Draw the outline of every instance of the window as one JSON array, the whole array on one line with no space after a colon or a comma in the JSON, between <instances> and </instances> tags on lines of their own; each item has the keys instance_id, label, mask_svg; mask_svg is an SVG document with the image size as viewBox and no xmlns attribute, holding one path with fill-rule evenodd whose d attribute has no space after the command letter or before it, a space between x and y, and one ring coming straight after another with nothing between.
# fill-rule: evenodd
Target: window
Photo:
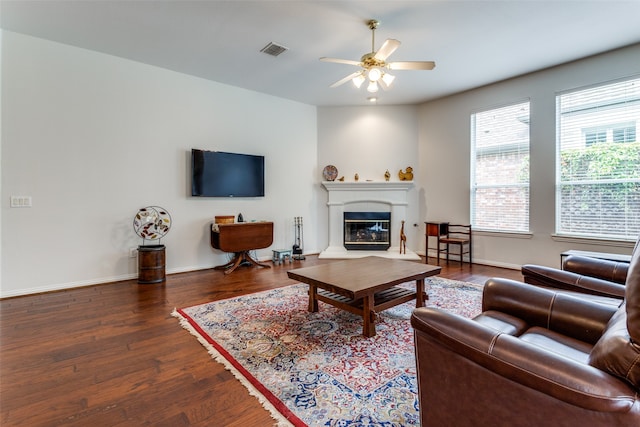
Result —
<instances>
[{"instance_id":1,"label":"window","mask_svg":"<svg viewBox=\"0 0 640 427\"><path fill-rule=\"evenodd\" d=\"M471 208L472 212L471 219L474 228L483 230L509 232L529 232L529 101L475 113L471 115Z\"/></svg>"},{"instance_id":2,"label":"window","mask_svg":"<svg viewBox=\"0 0 640 427\"><path fill-rule=\"evenodd\" d=\"M557 95L556 228L558 234L586 237L635 240L640 232L640 143L636 138L640 114L640 77L564 93Z\"/></svg>"},{"instance_id":3,"label":"window","mask_svg":"<svg viewBox=\"0 0 640 427\"><path fill-rule=\"evenodd\" d=\"M603 126L596 128L591 128L583 129L584 137L586 145L589 146L599 143L615 142L618 143L632 142L636 141L635 134L636 123L629 123Z\"/></svg>"},{"instance_id":4,"label":"window","mask_svg":"<svg viewBox=\"0 0 640 427\"><path fill-rule=\"evenodd\" d=\"M619 143L636 142L636 130L635 125L631 125L633 126L624 127L613 129L612 136L613 134L613 142Z\"/></svg>"},{"instance_id":5,"label":"window","mask_svg":"<svg viewBox=\"0 0 640 427\"><path fill-rule=\"evenodd\" d=\"M589 130L585 132L585 141L588 146L595 144L600 143L606 142L606 131L604 130Z\"/></svg>"}]
</instances>

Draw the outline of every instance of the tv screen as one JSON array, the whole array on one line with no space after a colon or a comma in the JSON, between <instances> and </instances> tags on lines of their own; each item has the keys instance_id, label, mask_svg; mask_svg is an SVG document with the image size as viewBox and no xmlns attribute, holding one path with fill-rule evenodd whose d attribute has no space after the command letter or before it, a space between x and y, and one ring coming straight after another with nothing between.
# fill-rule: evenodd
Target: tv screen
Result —
<instances>
[{"instance_id":1,"label":"tv screen","mask_svg":"<svg viewBox=\"0 0 640 427\"><path fill-rule=\"evenodd\" d=\"M192 149L192 196L211 197L264 197L264 156L233 153Z\"/></svg>"}]
</instances>

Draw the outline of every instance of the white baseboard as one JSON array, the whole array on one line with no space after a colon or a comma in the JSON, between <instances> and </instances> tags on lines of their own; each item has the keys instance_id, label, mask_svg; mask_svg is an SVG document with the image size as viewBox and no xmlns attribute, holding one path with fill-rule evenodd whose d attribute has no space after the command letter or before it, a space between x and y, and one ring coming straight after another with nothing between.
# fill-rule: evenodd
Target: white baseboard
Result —
<instances>
[{"instance_id":1,"label":"white baseboard","mask_svg":"<svg viewBox=\"0 0 640 427\"><path fill-rule=\"evenodd\" d=\"M487 260L482 259L478 259L474 257L473 264L484 265L495 267L508 269L515 270L520 270L522 265L517 264L505 263ZM430 257L435 258L438 256L435 252L430 251ZM418 252L421 256L425 256L425 251L420 251ZM468 258L465 258L465 262L468 262ZM458 256L453 260L457 261Z\"/></svg>"},{"instance_id":2,"label":"white baseboard","mask_svg":"<svg viewBox=\"0 0 640 427\"><path fill-rule=\"evenodd\" d=\"M44 293L97 285L121 281L135 279L137 278L137 273L110 277L107 277L82 281L71 282L59 284L54 284L37 287L21 289L7 292L5 291L0 291L0 299Z\"/></svg>"},{"instance_id":3,"label":"white baseboard","mask_svg":"<svg viewBox=\"0 0 640 427\"><path fill-rule=\"evenodd\" d=\"M11 291L6 291L0 290L0 299L10 298L58 291L70 289L111 283L121 281L137 279L138 273L131 273L122 275L116 276L93 279L89 280L47 285L39 287L28 288ZM195 265L169 269L166 272L167 275L210 269L217 265ZM485 260L480 260L474 259L474 264L484 265L515 270L520 270L522 266L518 265ZM261 256L258 261L264 262L271 261L271 256ZM304 256L319 255L318 251L304 252ZM424 251L410 254L414 255L418 254L424 256Z\"/></svg>"}]
</instances>

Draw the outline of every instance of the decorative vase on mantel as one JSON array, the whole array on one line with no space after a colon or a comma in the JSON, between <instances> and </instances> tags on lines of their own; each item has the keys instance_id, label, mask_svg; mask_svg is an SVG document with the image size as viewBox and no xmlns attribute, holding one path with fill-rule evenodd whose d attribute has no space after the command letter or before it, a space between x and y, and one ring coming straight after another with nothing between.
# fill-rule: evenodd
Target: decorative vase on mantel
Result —
<instances>
[{"instance_id":1,"label":"decorative vase on mantel","mask_svg":"<svg viewBox=\"0 0 640 427\"><path fill-rule=\"evenodd\" d=\"M172 220L167 210L158 206L149 206L139 210L135 216L133 222L133 228L137 235L143 239L142 245L138 246L138 283L145 284L160 283L166 281L165 270L165 246L160 243L161 238L165 236L171 228ZM152 244L144 244L147 240L152 242Z\"/></svg>"}]
</instances>

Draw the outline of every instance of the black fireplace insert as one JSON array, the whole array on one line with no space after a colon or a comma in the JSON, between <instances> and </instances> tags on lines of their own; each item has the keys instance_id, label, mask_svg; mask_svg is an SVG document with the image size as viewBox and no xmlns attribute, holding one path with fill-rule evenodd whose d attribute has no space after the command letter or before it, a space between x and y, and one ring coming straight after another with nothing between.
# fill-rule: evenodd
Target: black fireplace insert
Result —
<instances>
[{"instance_id":1,"label":"black fireplace insert","mask_svg":"<svg viewBox=\"0 0 640 427\"><path fill-rule=\"evenodd\" d=\"M344 212L344 247L348 250L387 250L390 246L390 236L391 216L390 212Z\"/></svg>"}]
</instances>

